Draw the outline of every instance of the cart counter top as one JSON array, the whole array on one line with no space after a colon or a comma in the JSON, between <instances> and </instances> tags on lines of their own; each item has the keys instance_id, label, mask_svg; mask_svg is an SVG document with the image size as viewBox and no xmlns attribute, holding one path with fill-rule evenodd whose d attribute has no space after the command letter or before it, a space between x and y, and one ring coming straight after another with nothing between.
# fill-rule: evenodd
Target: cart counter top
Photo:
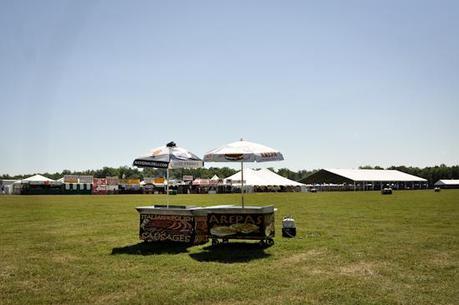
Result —
<instances>
[{"instance_id":1,"label":"cart counter top","mask_svg":"<svg viewBox=\"0 0 459 305\"><path fill-rule=\"evenodd\" d=\"M157 206L149 206L137 207L136 210L141 214L150 214L169 215L200 216L204 216L208 213L200 207L190 206L168 206L170 207L160 205L162 206L155 205Z\"/></svg>"},{"instance_id":2,"label":"cart counter top","mask_svg":"<svg viewBox=\"0 0 459 305\"><path fill-rule=\"evenodd\" d=\"M222 205L218 206L214 206L204 207L202 209L207 211L210 213L229 213L246 214L259 213L264 214L273 213L276 209L272 206L244 206L246 207L231 205Z\"/></svg>"},{"instance_id":3,"label":"cart counter top","mask_svg":"<svg viewBox=\"0 0 459 305\"><path fill-rule=\"evenodd\" d=\"M276 210L273 206L245 206L245 207L233 205L223 205L203 207L189 206L169 206L169 207L161 205L161 206L156 205L154 206L145 206L136 208L138 212L142 214L146 213L148 214L155 213L153 214L184 215L203 215L207 213L229 213L246 214L259 213L263 214L272 213Z\"/></svg>"}]
</instances>

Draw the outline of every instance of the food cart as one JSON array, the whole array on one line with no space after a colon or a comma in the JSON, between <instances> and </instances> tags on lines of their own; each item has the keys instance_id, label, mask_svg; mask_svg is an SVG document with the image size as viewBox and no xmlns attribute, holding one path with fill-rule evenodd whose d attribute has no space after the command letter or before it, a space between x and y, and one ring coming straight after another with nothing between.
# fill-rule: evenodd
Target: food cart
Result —
<instances>
[{"instance_id":1,"label":"food cart","mask_svg":"<svg viewBox=\"0 0 459 305\"><path fill-rule=\"evenodd\" d=\"M261 244L270 246L274 244L273 238L275 233L274 224L274 214L275 210L273 206L266 206L262 207L252 206L243 207L230 205L203 207L183 206L174 206L156 205L136 208L140 215L139 226L139 239L149 242L172 242L187 243L193 245L203 244L209 241L209 236L212 240L212 245L216 245L221 241L226 244L230 239L253 240L258 240Z\"/></svg>"},{"instance_id":2,"label":"food cart","mask_svg":"<svg viewBox=\"0 0 459 305\"><path fill-rule=\"evenodd\" d=\"M169 169L178 168L198 168L203 166L203 161L185 149L177 147L175 143L171 142L164 146L154 149L150 155L141 157L134 160L133 165L140 167L165 168L167 177L166 190L167 205L162 206L142 207L137 208L140 215L140 227L139 231L140 239L150 242L156 242L169 241L196 244L206 243L210 235L214 246L220 241L227 242L232 239L259 240L262 245L274 245L274 214L275 210L273 206L258 207L254 206L244 206L244 187L243 166L244 162L263 162L283 160L283 155L270 147L242 140L228 144L208 152L204 157L205 161L212 162L241 162L241 206L235 206L231 205L204 207L169 206Z\"/></svg>"}]
</instances>

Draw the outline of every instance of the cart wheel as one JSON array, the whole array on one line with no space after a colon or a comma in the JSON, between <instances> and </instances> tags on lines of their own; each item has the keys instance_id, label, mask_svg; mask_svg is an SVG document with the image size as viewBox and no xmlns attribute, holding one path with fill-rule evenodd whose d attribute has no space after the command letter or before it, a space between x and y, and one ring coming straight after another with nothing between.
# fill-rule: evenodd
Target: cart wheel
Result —
<instances>
[{"instance_id":1,"label":"cart wheel","mask_svg":"<svg viewBox=\"0 0 459 305\"><path fill-rule=\"evenodd\" d=\"M270 238L266 240L266 244L267 246L271 246L274 245L274 240Z\"/></svg>"},{"instance_id":2,"label":"cart wheel","mask_svg":"<svg viewBox=\"0 0 459 305\"><path fill-rule=\"evenodd\" d=\"M214 246L218 245L219 241L218 243L218 239L212 239L212 246Z\"/></svg>"}]
</instances>

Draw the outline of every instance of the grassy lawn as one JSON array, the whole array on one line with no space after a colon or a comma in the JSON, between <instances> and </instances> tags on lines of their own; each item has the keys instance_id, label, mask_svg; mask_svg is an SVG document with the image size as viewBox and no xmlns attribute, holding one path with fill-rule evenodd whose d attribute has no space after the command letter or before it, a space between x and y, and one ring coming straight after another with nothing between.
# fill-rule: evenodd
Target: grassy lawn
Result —
<instances>
[{"instance_id":1,"label":"grassy lawn","mask_svg":"<svg viewBox=\"0 0 459 305\"><path fill-rule=\"evenodd\" d=\"M147 247L138 240L138 216L134 207L164 202L164 195L94 196L0 196L0 304L244 304L459 304L459 190L444 190L439 193L430 191L397 191L391 196L382 196L379 192L250 194L246 201L253 205L273 205L277 206L275 246L262 250L252 244L236 243L213 249L209 244L187 248L167 247ZM171 203L202 205L239 203L239 194L229 195L187 195L171 196ZM281 217L291 213L297 221L298 235L294 240L280 237Z\"/></svg>"}]
</instances>

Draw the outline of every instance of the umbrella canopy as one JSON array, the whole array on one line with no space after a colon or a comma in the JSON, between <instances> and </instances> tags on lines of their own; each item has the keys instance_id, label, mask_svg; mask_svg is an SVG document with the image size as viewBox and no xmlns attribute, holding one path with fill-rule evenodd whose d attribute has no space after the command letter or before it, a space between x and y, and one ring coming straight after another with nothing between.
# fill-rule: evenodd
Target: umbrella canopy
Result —
<instances>
[{"instance_id":1,"label":"umbrella canopy","mask_svg":"<svg viewBox=\"0 0 459 305\"><path fill-rule=\"evenodd\" d=\"M151 154L147 156L134 159L133 165L139 167L166 168L166 189L167 207L169 207L169 169L188 168L198 168L203 166L203 161L198 157L184 148L179 147L178 148L174 142L169 142L166 146L162 146L152 150Z\"/></svg>"},{"instance_id":2,"label":"umbrella canopy","mask_svg":"<svg viewBox=\"0 0 459 305\"><path fill-rule=\"evenodd\" d=\"M203 161L198 157L184 148L178 147L176 145L173 141L164 146L159 147L152 150L150 155L145 156L134 159L133 165L139 167L166 168L172 169L183 168L199 168L203 166Z\"/></svg>"},{"instance_id":3,"label":"umbrella canopy","mask_svg":"<svg viewBox=\"0 0 459 305\"><path fill-rule=\"evenodd\" d=\"M230 143L207 152L204 156L204 162L241 162L241 204L244 208L244 170L243 162L258 162L279 161L284 160L283 155L278 151L266 146L241 139L240 141Z\"/></svg>"},{"instance_id":4,"label":"umbrella canopy","mask_svg":"<svg viewBox=\"0 0 459 305\"><path fill-rule=\"evenodd\" d=\"M278 151L266 146L259 144L247 141L241 139L241 141L233 142L212 150L208 152L204 155L204 162L258 162L279 161L284 160L283 155Z\"/></svg>"}]
</instances>

